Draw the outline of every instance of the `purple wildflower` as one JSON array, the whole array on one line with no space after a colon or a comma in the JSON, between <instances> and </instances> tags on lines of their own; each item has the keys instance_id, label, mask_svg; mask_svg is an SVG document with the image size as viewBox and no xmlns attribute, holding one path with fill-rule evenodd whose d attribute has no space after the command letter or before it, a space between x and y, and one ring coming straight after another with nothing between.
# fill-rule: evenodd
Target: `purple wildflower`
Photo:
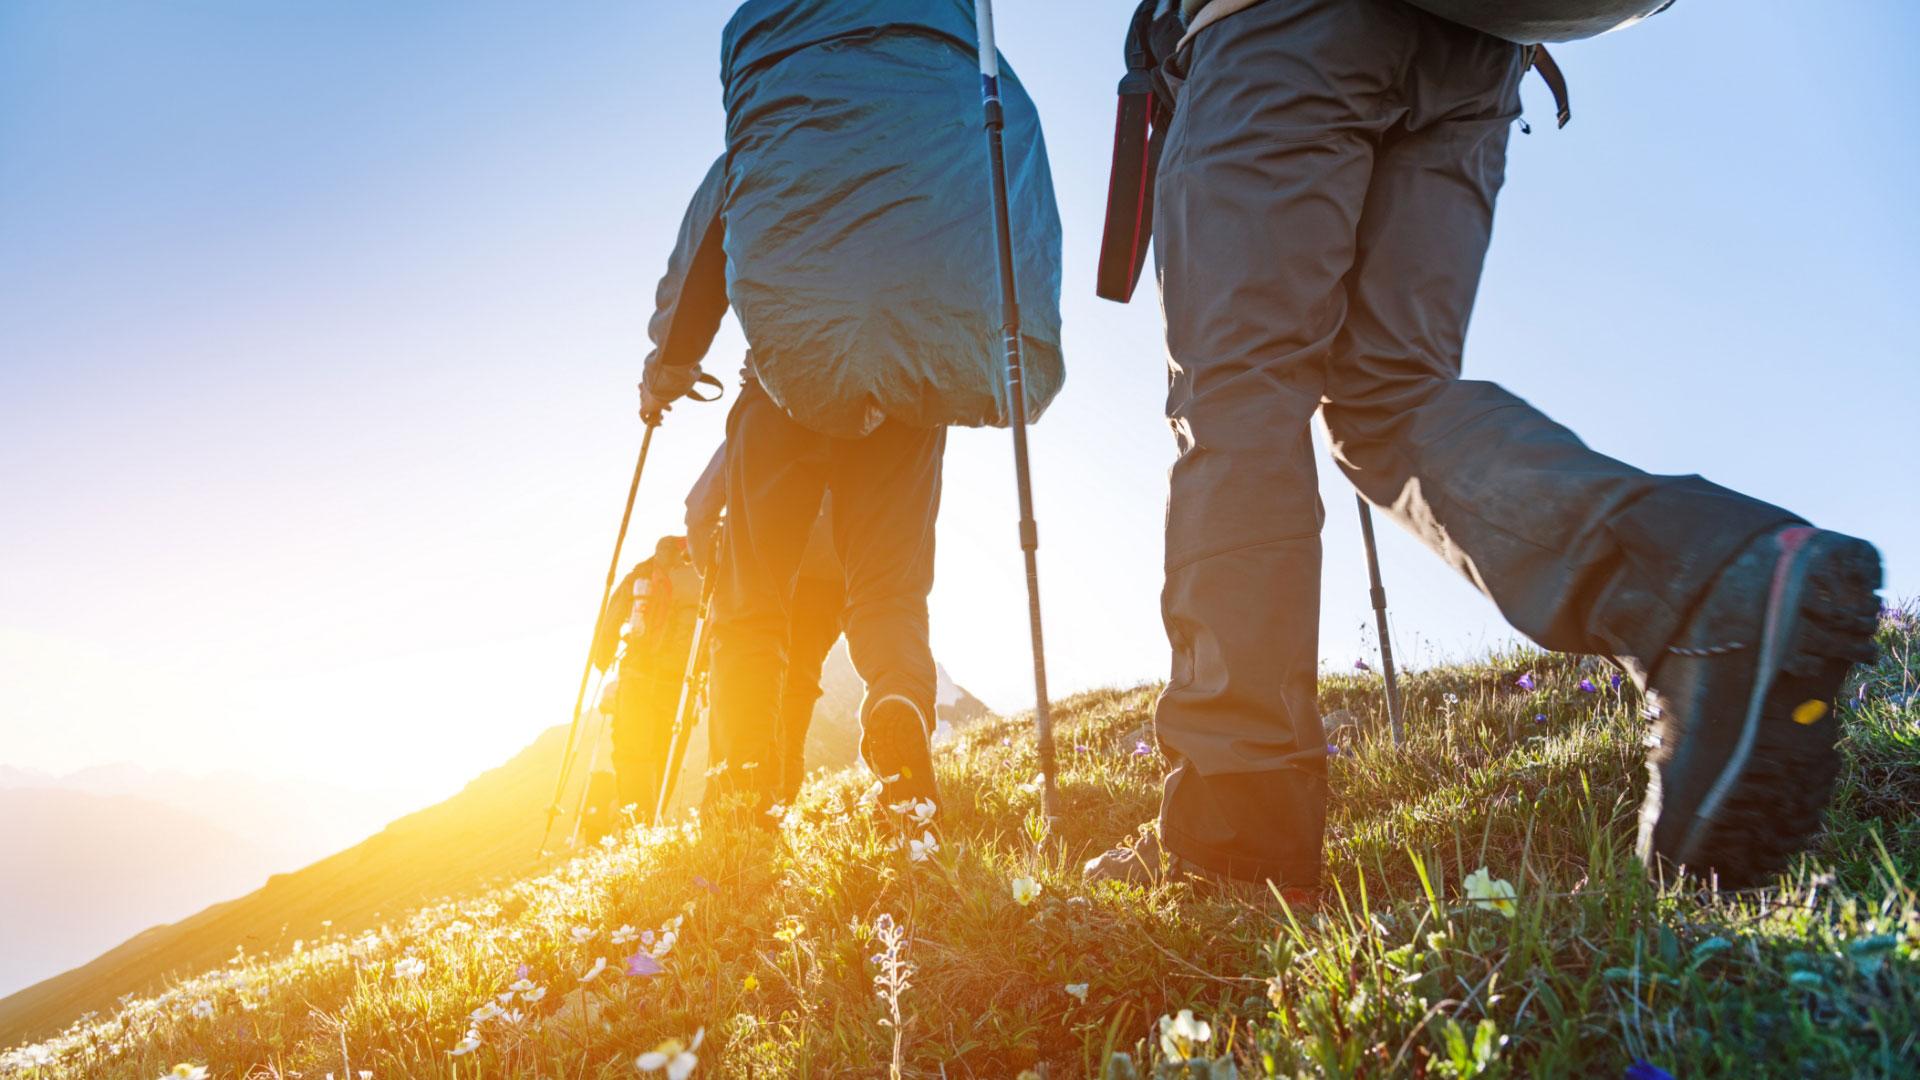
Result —
<instances>
[{"instance_id":1,"label":"purple wildflower","mask_svg":"<svg viewBox=\"0 0 1920 1080\"><path fill-rule=\"evenodd\" d=\"M1665 1070L1644 1060L1637 1060L1625 1071L1624 1080L1674 1080L1673 1076Z\"/></svg>"},{"instance_id":2,"label":"purple wildflower","mask_svg":"<svg viewBox=\"0 0 1920 1080\"><path fill-rule=\"evenodd\" d=\"M1339 756L1341 752L1340 748L1332 743L1327 743L1326 748L1327 756Z\"/></svg>"},{"instance_id":3,"label":"purple wildflower","mask_svg":"<svg viewBox=\"0 0 1920 1080\"><path fill-rule=\"evenodd\" d=\"M1091 752L1091 747L1084 744L1076 744L1074 748L1076 752L1084 753Z\"/></svg>"},{"instance_id":4,"label":"purple wildflower","mask_svg":"<svg viewBox=\"0 0 1920 1080\"><path fill-rule=\"evenodd\" d=\"M1516 681L1514 685L1521 689L1531 692L1536 689L1536 683L1531 673L1530 672L1522 674Z\"/></svg>"},{"instance_id":5,"label":"purple wildflower","mask_svg":"<svg viewBox=\"0 0 1920 1080\"><path fill-rule=\"evenodd\" d=\"M516 980L523 980L529 978L530 974L530 966L522 962L515 970Z\"/></svg>"},{"instance_id":6,"label":"purple wildflower","mask_svg":"<svg viewBox=\"0 0 1920 1080\"><path fill-rule=\"evenodd\" d=\"M1366 672L1373 671L1364 659L1356 659L1354 663L1355 670Z\"/></svg>"},{"instance_id":7,"label":"purple wildflower","mask_svg":"<svg viewBox=\"0 0 1920 1080\"><path fill-rule=\"evenodd\" d=\"M1614 690L1619 690L1623 682L1623 676L1615 672L1611 677L1611 685Z\"/></svg>"},{"instance_id":8,"label":"purple wildflower","mask_svg":"<svg viewBox=\"0 0 1920 1080\"><path fill-rule=\"evenodd\" d=\"M661 974L664 970L663 966L646 950L642 949L626 959L626 974L630 977L649 977Z\"/></svg>"},{"instance_id":9,"label":"purple wildflower","mask_svg":"<svg viewBox=\"0 0 1920 1080\"><path fill-rule=\"evenodd\" d=\"M1589 679L1583 678L1578 684L1578 688L1582 693L1591 694L1598 694L1598 687Z\"/></svg>"},{"instance_id":10,"label":"purple wildflower","mask_svg":"<svg viewBox=\"0 0 1920 1080\"><path fill-rule=\"evenodd\" d=\"M692 880L692 884L697 887L715 895L719 892L716 886L702 875L696 875Z\"/></svg>"},{"instance_id":11,"label":"purple wildflower","mask_svg":"<svg viewBox=\"0 0 1920 1080\"><path fill-rule=\"evenodd\" d=\"M1537 724L1544 724L1547 720L1546 714L1536 714L1534 721Z\"/></svg>"},{"instance_id":12,"label":"purple wildflower","mask_svg":"<svg viewBox=\"0 0 1920 1080\"><path fill-rule=\"evenodd\" d=\"M1152 753L1153 749L1146 740L1142 739L1137 741L1132 753L1136 756L1146 756Z\"/></svg>"}]
</instances>

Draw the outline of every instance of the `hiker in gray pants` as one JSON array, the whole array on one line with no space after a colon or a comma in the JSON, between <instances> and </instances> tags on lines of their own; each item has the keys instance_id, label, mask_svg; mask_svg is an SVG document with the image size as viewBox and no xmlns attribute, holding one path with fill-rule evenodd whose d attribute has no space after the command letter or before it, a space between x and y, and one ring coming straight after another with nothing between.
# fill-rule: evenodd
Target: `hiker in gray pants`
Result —
<instances>
[{"instance_id":1,"label":"hiker in gray pants","mask_svg":"<svg viewBox=\"0 0 1920 1080\"><path fill-rule=\"evenodd\" d=\"M1161 71L1177 89L1160 168L1154 223L1171 371L1167 410L1177 444L1167 520L1163 617L1174 655L1170 681L1155 715L1159 743L1171 760L1157 832L1089 862L1090 878L1153 879L1166 867L1202 878L1318 888L1328 790L1316 685L1321 519L1308 421L1322 409L1339 467L1363 494L1477 585L1517 629L1547 649L1615 656L1647 693L1660 725L1641 837L1642 857L1717 871L1728 885L1765 880L1816 832L1837 764L1832 700L1851 661L1871 658L1880 564L1870 544L1807 527L1795 514L1692 476L1655 476L1591 450L1572 433L1500 386L1461 378L1462 351L1531 50L1395 0L1264 0L1212 17L1188 0L1189 36Z\"/></svg>"}]
</instances>

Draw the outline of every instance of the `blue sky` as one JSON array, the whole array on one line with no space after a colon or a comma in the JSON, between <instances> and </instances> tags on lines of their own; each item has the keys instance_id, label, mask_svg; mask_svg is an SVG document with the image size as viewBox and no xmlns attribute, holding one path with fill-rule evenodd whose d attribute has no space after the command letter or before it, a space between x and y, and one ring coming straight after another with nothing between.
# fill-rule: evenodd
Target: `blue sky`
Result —
<instances>
[{"instance_id":1,"label":"blue sky","mask_svg":"<svg viewBox=\"0 0 1920 1080\"><path fill-rule=\"evenodd\" d=\"M0 6L0 507L0 760L57 769L126 758L182 767L323 770L412 797L442 791L563 719L639 430L631 409L653 291L686 198L720 145L718 32L732 5L633 3L101 3ZM1905 468L1920 393L1916 149L1920 9L1897 0L1860 0L1825 12L1803 4L1685 1L1640 29L1558 50L1574 87L1574 125L1556 133L1538 83L1527 86L1535 133L1516 137L1466 367L1529 398L1602 449L1655 471L1702 473L1883 545L1895 595L1915 592L1920 520ZM1161 417L1165 361L1152 289L1124 309L1091 297L1124 1L1001 3L1001 46L1043 110L1066 229L1068 388L1034 435L1053 675L1060 690L1160 677L1167 664L1157 616L1162 502L1172 443ZM1009 453L1004 433L961 432L952 440L934 609L936 649L961 681L1002 707L1029 697ZM1487 602L1390 527L1382 547L1400 650L1418 664L1473 653L1510 636ZM1323 654L1342 667L1362 652L1367 598L1349 492L1328 467ZM719 437L722 409L682 407L661 434L634 532L647 540L674 527L680 497ZM729 326L709 366L730 374L744 343Z\"/></svg>"}]
</instances>

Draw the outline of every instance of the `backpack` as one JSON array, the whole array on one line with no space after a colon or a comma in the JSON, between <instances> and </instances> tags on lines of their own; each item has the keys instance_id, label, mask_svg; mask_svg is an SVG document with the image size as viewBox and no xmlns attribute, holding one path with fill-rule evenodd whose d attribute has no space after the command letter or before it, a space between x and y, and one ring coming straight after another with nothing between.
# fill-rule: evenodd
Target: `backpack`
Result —
<instances>
[{"instance_id":1,"label":"backpack","mask_svg":"<svg viewBox=\"0 0 1920 1080\"><path fill-rule=\"evenodd\" d=\"M751 346L751 371L772 399L803 426L837 437L861 437L889 419L917 427L1008 424L997 254L972 7L961 0L746 0L731 17L723 36L722 69L727 115L727 188L724 214L728 296ZM1061 231L1038 113L1017 77L1003 65L1000 87L1006 115L1005 144L1029 417L1038 417L1064 381L1059 314Z\"/></svg>"},{"instance_id":2,"label":"backpack","mask_svg":"<svg viewBox=\"0 0 1920 1080\"><path fill-rule=\"evenodd\" d=\"M1530 45L1583 39L1623 28L1670 7L1674 0L1408 0L1412 4L1441 17L1520 44Z\"/></svg>"}]
</instances>

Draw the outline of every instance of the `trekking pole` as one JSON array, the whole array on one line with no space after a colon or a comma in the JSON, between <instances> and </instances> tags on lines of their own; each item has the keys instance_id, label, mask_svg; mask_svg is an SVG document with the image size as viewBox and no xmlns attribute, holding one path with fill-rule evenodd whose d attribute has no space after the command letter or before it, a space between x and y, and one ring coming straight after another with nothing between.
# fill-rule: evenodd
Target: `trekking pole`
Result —
<instances>
[{"instance_id":1,"label":"trekking pole","mask_svg":"<svg viewBox=\"0 0 1920 1080\"><path fill-rule=\"evenodd\" d=\"M999 92L998 61L991 0L975 0L984 122L988 145L998 258L998 278L1001 297L1003 342L1020 517L1019 528L1025 566L1034 672L1037 746L1043 780L1042 810L1050 825L1058 818L1055 748L1048 695L1037 564L1038 533L1033 511L1022 354L1022 336L1010 218L1008 184L1003 138L1005 115Z\"/></svg>"},{"instance_id":2,"label":"trekking pole","mask_svg":"<svg viewBox=\"0 0 1920 1080\"><path fill-rule=\"evenodd\" d=\"M642 443L631 480L590 638L587 658L581 675L556 787L547 812L540 845L541 854L545 854L552 827L560 813L566 785L570 777L581 714L592 674L594 647L599 639L600 623L617 580L620 556L628 530L638 490L659 418L655 417L647 420Z\"/></svg>"},{"instance_id":3,"label":"trekking pole","mask_svg":"<svg viewBox=\"0 0 1920 1080\"><path fill-rule=\"evenodd\" d=\"M586 770L586 780L583 784L577 802L574 821L568 836L567 847L571 848L577 846L583 821L593 789L594 771L598 763L598 751L607 731L608 716L596 708L597 720L589 740L590 749ZM603 676L596 685L594 695L597 704L605 680ZM614 668L619 662L617 657L608 667Z\"/></svg>"},{"instance_id":4,"label":"trekking pole","mask_svg":"<svg viewBox=\"0 0 1920 1080\"><path fill-rule=\"evenodd\" d=\"M699 610L692 635L691 646L671 731L668 756L650 824L657 825L663 818L677 782L691 734L692 724L687 722L688 706L699 698L694 688L703 674L701 670L708 652L707 636L713 595L718 572L717 568L710 570L703 587Z\"/></svg>"},{"instance_id":5,"label":"trekking pole","mask_svg":"<svg viewBox=\"0 0 1920 1080\"><path fill-rule=\"evenodd\" d=\"M1383 586L1377 551L1371 507L1363 496L1356 494L1371 586L1370 594L1379 636L1388 717L1393 741L1397 747L1403 743L1403 730L1396 671L1389 634L1386 592Z\"/></svg>"}]
</instances>

